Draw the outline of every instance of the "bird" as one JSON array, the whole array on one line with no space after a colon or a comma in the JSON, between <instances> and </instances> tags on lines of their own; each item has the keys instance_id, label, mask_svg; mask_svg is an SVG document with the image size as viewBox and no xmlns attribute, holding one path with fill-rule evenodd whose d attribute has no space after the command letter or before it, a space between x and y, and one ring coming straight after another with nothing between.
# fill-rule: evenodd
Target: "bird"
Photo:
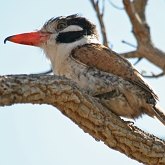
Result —
<instances>
[{"instance_id":1,"label":"bird","mask_svg":"<svg viewBox=\"0 0 165 165\"><path fill-rule=\"evenodd\" d=\"M151 117L159 119L165 126L165 114L158 104L158 97L149 84L145 81L141 75L129 61L101 43L99 40L97 29L95 24L88 19L78 14L72 14L74 15L54 17L48 20L41 29L33 32L23 33L10 36L5 39L4 44L8 41L21 44L39 47L43 50L46 56L50 60L54 75L63 76L77 83L80 88L84 90L93 97L97 98L99 102L115 114L119 116L131 119L136 119L140 117L144 114L146 114Z\"/></svg>"}]
</instances>

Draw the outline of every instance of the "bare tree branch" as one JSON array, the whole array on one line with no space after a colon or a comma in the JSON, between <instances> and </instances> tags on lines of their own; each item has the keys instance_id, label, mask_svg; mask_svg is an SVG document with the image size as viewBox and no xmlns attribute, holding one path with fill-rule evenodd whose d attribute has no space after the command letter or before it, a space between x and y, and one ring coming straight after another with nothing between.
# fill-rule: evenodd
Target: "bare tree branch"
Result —
<instances>
[{"instance_id":1,"label":"bare tree branch","mask_svg":"<svg viewBox=\"0 0 165 165\"><path fill-rule=\"evenodd\" d=\"M162 72L158 74L152 73L151 74L153 75L147 75L142 73L142 76L146 78L158 78L164 76L164 72Z\"/></svg>"},{"instance_id":2,"label":"bare tree branch","mask_svg":"<svg viewBox=\"0 0 165 165\"><path fill-rule=\"evenodd\" d=\"M123 1L125 8L126 11L129 17L133 27L133 31L134 35L135 36L138 43L138 46L141 46L143 44L150 43L150 34L149 27L146 22L145 17L145 11L147 0L134 0L132 3L131 0L123 0Z\"/></svg>"},{"instance_id":3,"label":"bare tree branch","mask_svg":"<svg viewBox=\"0 0 165 165\"><path fill-rule=\"evenodd\" d=\"M124 40L122 40L122 44L123 43L134 48L136 48L136 46L131 43L128 42ZM138 57L137 61L133 63L133 65L137 65L143 58L142 57ZM119 55L125 56L125 54L121 54ZM127 56L127 58L128 58L128 57ZM134 56L134 58L135 58L135 57Z\"/></svg>"},{"instance_id":4,"label":"bare tree branch","mask_svg":"<svg viewBox=\"0 0 165 165\"><path fill-rule=\"evenodd\" d=\"M155 47L154 46L152 42L150 33L150 29L146 21L145 15L145 11L147 2L147 0L133 0L133 2L130 0L123 0L123 3L125 7L125 9L129 17L132 24L133 29L133 33L136 39L138 44L137 49L135 54L134 52L134 57L132 56L132 52L128 52L120 55L122 55L126 57L126 58L129 57L133 58L140 57L145 58L158 67L164 72L165 70L165 52L162 51Z\"/></svg>"},{"instance_id":5,"label":"bare tree branch","mask_svg":"<svg viewBox=\"0 0 165 165\"><path fill-rule=\"evenodd\" d=\"M128 42L124 40L120 41L125 44L134 48L137 48L137 46L133 45L133 44Z\"/></svg>"},{"instance_id":6,"label":"bare tree branch","mask_svg":"<svg viewBox=\"0 0 165 165\"><path fill-rule=\"evenodd\" d=\"M102 35L103 39L103 44L108 47L110 47L108 45L108 41L107 37L106 30L103 19L104 13L104 3L103 5L102 12L99 6L99 0L94 1L96 0L90 0L91 3L97 15L97 17L99 21Z\"/></svg>"},{"instance_id":7,"label":"bare tree branch","mask_svg":"<svg viewBox=\"0 0 165 165\"><path fill-rule=\"evenodd\" d=\"M165 141L162 140L154 136L144 132L136 127L128 124L101 105L95 98L91 97L77 87L75 83L72 82L67 79L55 76L20 75L14 76L10 76L0 76L0 104L1 106L14 104L19 103L46 104L52 105L58 108L62 113L68 117L86 132L96 139L104 142L109 147L127 155L129 157L145 164L156 165L165 165Z\"/></svg>"},{"instance_id":8,"label":"bare tree branch","mask_svg":"<svg viewBox=\"0 0 165 165\"><path fill-rule=\"evenodd\" d=\"M132 0L134 1L128 0L123 0L124 7L127 14L131 22L133 30L133 33L137 41L137 47L135 51L131 52L121 53L120 55L125 57L126 58L136 58L140 59L145 58L153 64L160 68L164 74L165 70L165 52L162 51L154 46L152 41L150 32L150 28L147 23L145 13L146 7L148 0ZM108 46L108 42L106 32L104 23L103 18L103 13L101 13L99 6L99 0L90 0L91 3L94 9L97 14L97 17L99 21L102 32L103 39L104 45Z\"/></svg>"},{"instance_id":9,"label":"bare tree branch","mask_svg":"<svg viewBox=\"0 0 165 165\"><path fill-rule=\"evenodd\" d=\"M136 51L132 51L130 52L120 53L120 55L126 58L141 58L140 54Z\"/></svg>"},{"instance_id":10,"label":"bare tree branch","mask_svg":"<svg viewBox=\"0 0 165 165\"><path fill-rule=\"evenodd\" d=\"M136 62L133 63L133 65L137 65L143 58L141 57L139 58L138 58Z\"/></svg>"}]
</instances>

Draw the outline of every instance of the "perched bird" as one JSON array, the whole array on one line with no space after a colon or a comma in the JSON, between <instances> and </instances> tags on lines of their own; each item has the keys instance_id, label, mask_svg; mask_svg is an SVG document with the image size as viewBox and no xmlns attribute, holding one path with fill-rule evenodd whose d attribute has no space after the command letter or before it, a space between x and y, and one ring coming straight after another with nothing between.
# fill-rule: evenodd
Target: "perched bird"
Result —
<instances>
[{"instance_id":1,"label":"perched bird","mask_svg":"<svg viewBox=\"0 0 165 165\"><path fill-rule=\"evenodd\" d=\"M157 117L165 126L165 113L158 107L157 103L158 97L151 88L144 80L138 71L134 68L130 62L113 51L99 43L96 27L91 21L76 14L64 17L66 16L61 16L56 18L52 18L44 24L42 28L38 31L34 32L19 34L7 37L3 42L9 41L21 44L36 46L42 48L48 58L51 62L54 74L61 76L65 76L75 82L90 95L99 99L102 104L119 116L133 119L137 118L143 114L146 114L152 117Z\"/></svg>"}]
</instances>

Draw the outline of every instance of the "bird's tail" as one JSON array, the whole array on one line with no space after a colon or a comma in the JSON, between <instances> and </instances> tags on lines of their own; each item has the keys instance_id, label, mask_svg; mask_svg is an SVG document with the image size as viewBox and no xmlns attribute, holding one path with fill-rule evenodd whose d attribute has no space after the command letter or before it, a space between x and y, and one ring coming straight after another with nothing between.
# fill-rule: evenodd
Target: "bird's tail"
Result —
<instances>
[{"instance_id":1,"label":"bird's tail","mask_svg":"<svg viewBox=\"0 0 165 165\"><path fill-rule=\"evenodd\" d=\"M159 118L159 122L160 120L164 125L165 127L165 112L163 112L163 110L159 107L161 106L156 105L154 106L153 107L155 114L155 116L158 120Z\"/></svg>"}]
</instances>

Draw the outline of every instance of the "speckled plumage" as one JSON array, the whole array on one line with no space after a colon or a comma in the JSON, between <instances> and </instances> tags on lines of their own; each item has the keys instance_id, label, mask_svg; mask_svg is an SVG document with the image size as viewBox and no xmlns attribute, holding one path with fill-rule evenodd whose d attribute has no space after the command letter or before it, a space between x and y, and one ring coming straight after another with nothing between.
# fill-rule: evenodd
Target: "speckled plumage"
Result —
<instances>
[{"instance_id":1,"label":"speckled plumage","mask_svg":"<svg viewBox=\"0 0 165 165\"><path fill-rule=\"evenodd\" d=\"M87 22L87 28L92 28L92 30L88 29L88 31L91 31L91 34L82 35L81 37L76 39L76 41L68 43L54 43L54 49L56 46L56 52L52 47L49 53L47 48L48 44L43 47L48 57L51 60L53 68L55 74L62 75L76 82L79 86L85 90L91 95L99 98L102 103L116 114L122 116L129 118L137 118L143 114L147 114L152 117L157 116L161 121L165 123L165 118L163 113L162 112L158 114L159 110L156 107L158 97L157 96L152 89L143 79L137 70L125 59L121 57L111 50L107 48L99 43L97 33L94 25L89 21L85 18L73 15L68 17L60 17L53 22L51 24L60 22L60 18L64 21L65 18L66 22L72 22L73 25L81 27L85 31L85 26L79 25L79 21ZM78 27L74 29L68 29L70 31L79 31ZM68 23L68 27L64 28L65 32L67 32L67 28L72 25ZM49 27L49 24L46 24L45 28ZM163 114L161 118L160 114ZM73 19L74 21L70 21Z\"/></svg>"},{"instance_id":2,"label":"speckled plumage","mask_svg":"<svg viewBox=\"0 0 165 165\"><path fill-rule=\"evenodd\" d=\"M165 126L165 113L158 108L157 103L158 98L157 96L150 86L146 83L137 70L133 67L129 61L121 57L116 53L104 46L99 42L97 33L95 25L85 18L77 15L72 15L70 16L53 18L46 22L43 27L37 34L42 35L42 40L37 42L35 40L32 44L29 40L22 43L27 43L29 45L38 46L42 48L47 56L50 60L52 65L53 72L58 75L66 77L74 81L89 94L99 99L101 103L116 114L124 117L136 119L143 114L146 114L152 117L156 116ZM15 37L12 36L6 39L17 43L22 42Z\"/></svg>"},{"instance_id":3,"label":"speckled plumage","mask_svg":"<svg viewBox=\"0 0 165 165\"><path fill-rule=\"evenodd\" d=\"M135 68L126 60L117 55L116 53L99 44L86 44L88 45L83 45L76 48L72 50L71 55L73 62L69 63L75 63L71 66L73 66L74 73L71 74L75 77L67 77L75 81L92 95L100 99L103 104L110 109L115 113L120 116L131 118L136 118L140 116L144 113L146 113L151 116L155 115L154 111L152 107L156 104L157 95L153 91L141 77ZM79 69L81 65L85 68L83 71ZM80 75L78 77L77 71Z\"/></svg>"}]
</instances>

